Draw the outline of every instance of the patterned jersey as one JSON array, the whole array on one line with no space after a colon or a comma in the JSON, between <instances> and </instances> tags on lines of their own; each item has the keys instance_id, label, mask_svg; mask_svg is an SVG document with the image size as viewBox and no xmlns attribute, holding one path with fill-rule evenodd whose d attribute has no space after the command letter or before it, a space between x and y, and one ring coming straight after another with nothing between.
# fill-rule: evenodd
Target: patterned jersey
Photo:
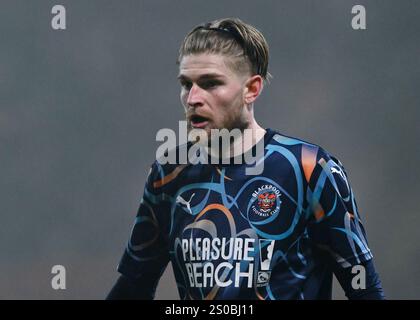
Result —
<instances>
[{"instance_id":1,"label":"patterned jersey","mask_svg":"<svg viewBox=\"0 0 420 320\"><path fill-rule=\"evenodd\" d=\"M181 299L331 299L333 267L346 268L368 261L372 258L353 192L346 172L341 162L321 147L296 138L289 137L267 128L264 137L263 172L257 176L244 173L249 164L169 164L161 165L156 160L151 168L129 242L118 267L119 272L131 278L152 280L153 286L146 285L144 289L153 292L169 261L172 265L179 293Z\"/></svg>"}]
</instances>

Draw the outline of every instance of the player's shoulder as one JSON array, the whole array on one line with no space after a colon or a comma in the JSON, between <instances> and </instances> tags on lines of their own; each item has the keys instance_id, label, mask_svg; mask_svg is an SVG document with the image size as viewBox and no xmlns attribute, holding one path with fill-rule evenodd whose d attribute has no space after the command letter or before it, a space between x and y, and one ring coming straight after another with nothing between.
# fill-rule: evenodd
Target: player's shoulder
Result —
<instances>
[{"instance_id":1,"label":"player's shoulder","mask_svg":"<svg viewBox=\"0 0 420 320\"><path fill-rule=\"evenodd\" d=\"M267 128L268 134L272 136L270 140L271 142L275 141L277 143L285 146L304 145L316 147L320 147L320 146L316 144L303 139L302 138L289 135L285 134L285 133L275 129L269 128Z\"/></svg>"},{"instance_id":2,"label":"player's shoulder","mask_svg":"<svg viewBox=\"0 0 420 320\"><path fill-rule=\"evenodd\" d=\"M285 134L277 130L268 129L272 136L270 140L270 144L275 145L280 145L287 149L294 154L296 158L299 158L304 167L307 166L312 167L317 164L325 162L327 163L331 161L340 166L342 166L341 162L336 155L325 148L319 144L297 137Z\"/></svg>"},{"instance_id":3,"label":"player's shoulder","mask_svg":"<svg viewBox=\"0 0 420 320\"><path fill-rule=\"evenodd\" d=\"M167 185L175 180L178 176L189 164L185 159L184 159L192 143L186 143L184 144L179 144L172 148L165 150L162 154L158 155L151 165L149 170L148 179L148 184L156 189Z\"/></svg>"}]
</instances>

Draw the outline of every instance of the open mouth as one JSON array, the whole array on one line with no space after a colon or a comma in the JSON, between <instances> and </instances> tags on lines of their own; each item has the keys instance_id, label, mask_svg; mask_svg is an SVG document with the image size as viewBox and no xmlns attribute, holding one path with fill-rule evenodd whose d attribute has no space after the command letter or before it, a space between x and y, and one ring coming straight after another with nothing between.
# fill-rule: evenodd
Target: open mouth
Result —
<instances>
[{"instance_id":1,"label":"open mouth","mask_svg":"<svg viewBox=\"0 0 420 320\"><path fill-rule=\"evenodd\" d=\"M202 128L206 126L208 124L209 120L208 118L198 115L192 115L190 118L190 120L192 127L198 128Z\"/></svg>"}]
</instances>

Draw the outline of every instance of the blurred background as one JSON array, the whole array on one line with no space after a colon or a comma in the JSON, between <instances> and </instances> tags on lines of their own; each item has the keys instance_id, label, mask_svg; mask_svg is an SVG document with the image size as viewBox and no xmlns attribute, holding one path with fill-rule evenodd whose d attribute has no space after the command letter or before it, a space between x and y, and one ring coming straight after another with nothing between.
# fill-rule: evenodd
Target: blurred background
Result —
<instances>
[{"instance_id":1,"label":"blurred background","mask_svg":"<svg viewBox=\"0 0 420 320\"><path fill-rule=\"evenodd\" d=\"M116 267L125 247L143 190L145 180L159 143L155 139L156 132L163 127L176 129L184 114L179 99L176 59L179 45L187 32L195 25L223 17L238 17L261 30L269 42L271 53L269 71L275 76L255 105L256 118L264 126L320 145L340 159L349 175L387 297L391 299L420 299L419 205L420 187L419 109L420 97L420 5L419 1L277 0L268 1L124 0L64 0L56 1L2 0L0 6L0 299L103 299L118 277ZM179 299L170 265L158 286L156 299ZM351 28L351 9L356 3L366 7L367 29L356 31ZM51 8L58 3L66 7L67 30L53 30ZM51 268L59 264L65 266L67 273L66 290L53 290ZM334 296L337 300L345 298L340 287L335 285Z\"/></svg>"}]
</instances>

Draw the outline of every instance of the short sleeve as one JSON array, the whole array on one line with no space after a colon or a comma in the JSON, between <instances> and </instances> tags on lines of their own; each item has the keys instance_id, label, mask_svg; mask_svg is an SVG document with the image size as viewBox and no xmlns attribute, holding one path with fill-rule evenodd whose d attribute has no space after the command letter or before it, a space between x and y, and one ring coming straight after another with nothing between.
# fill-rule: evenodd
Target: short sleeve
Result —
<instances>
[{"instance_id":1,"label":"short sleeve","mask_svg":"<svg viewBox=\"0 0 420 320\"><path fill-rule=\"evenodd\" d=\"M308 225L308 234L311 240L319 247L328 251L339 265L343 268L347 268L356 264L362 263L371 259L372 255L367 243L366 234L358 210L355 197L349 181L347 173L342 163L336 158L321 148L319 148L317 156L317 162L309 182L308 192L310 192L309 200L310 218Z\"/></svg>"},{"instance_id":2,"label":"short sleeve","mask_svg":"<svg viewBox=\"0 0 420 320\"><path fill-rule=\"evenodd\" d=\"M151 167L133 226L131 234L125 251L118 266L118 271L124 275L134 279L155 279L155 286L163 273L169 261L169 253L167 231L168 203L165 199L164 195L160 189L156 188L156 184L159 180L159 165L155 162Z\"/></svg>"}]
</instances>

